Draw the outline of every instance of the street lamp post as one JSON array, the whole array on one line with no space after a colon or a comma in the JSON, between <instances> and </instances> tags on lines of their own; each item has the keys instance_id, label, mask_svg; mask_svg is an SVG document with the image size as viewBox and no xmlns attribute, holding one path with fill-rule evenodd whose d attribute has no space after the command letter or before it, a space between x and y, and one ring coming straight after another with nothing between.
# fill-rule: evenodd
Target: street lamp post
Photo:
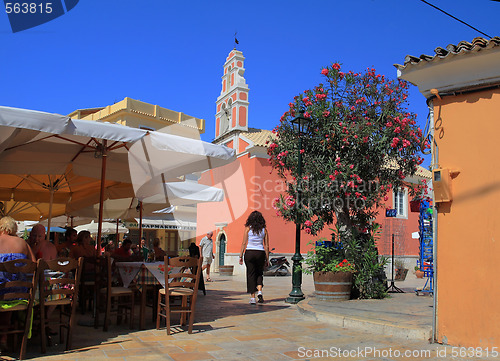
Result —
<instances>
[{"instance_id":1,"label":"street lamp post","mask_svg":"<svg viewBox=\"0 0 500 361\"><path fill-rule=\"evenodd\" d=\"M289 295L284 302L295 304L304 299L304 295L301 289L302 279L302 268L301 263L303 259L300 252L301 226L300 220L296 220L295 245L295 253L292 258L293 263L292 270L292 289ZM309 119L304 117L304 113L301 109L299 116L296 117L291 121L298 134L298 169L296 204L297 208L301 206L301 193L302 171L302 134L305 133Z\"/></svg>"}]
</instances>

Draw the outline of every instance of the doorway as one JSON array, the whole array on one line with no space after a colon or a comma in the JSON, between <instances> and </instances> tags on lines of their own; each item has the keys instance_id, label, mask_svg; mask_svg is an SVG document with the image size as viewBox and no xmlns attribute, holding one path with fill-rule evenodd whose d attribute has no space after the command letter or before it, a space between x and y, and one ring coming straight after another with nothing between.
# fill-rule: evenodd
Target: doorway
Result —
<instances>
[{"instance_id":1,"label":"doorway","mask_svg":"<svg viewBox=\"0 0 500 361\"><path fill-rule=\"evenodd\" d=\"M224 264L224 258L226 250L226 238L224 233L222 233L219 239L219 252L218 256L219 266L223 266Z\"/></svg>"}]
</instances>

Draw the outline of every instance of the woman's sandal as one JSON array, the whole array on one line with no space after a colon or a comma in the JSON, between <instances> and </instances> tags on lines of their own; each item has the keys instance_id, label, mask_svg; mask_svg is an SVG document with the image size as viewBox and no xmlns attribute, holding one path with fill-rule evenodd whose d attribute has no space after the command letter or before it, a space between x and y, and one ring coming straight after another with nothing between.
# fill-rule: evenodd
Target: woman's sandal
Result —
<instances>
[{"instance_id":1,"label":"woman's sandal","mask_svg":"<svg viewBox=\"0 0 500 361\"><path fill-rule=\"evenodd\" d=\"M211 278L207 278L206 281L207 282L212 282L212 279Z\"/></svg>"}]
</instances>

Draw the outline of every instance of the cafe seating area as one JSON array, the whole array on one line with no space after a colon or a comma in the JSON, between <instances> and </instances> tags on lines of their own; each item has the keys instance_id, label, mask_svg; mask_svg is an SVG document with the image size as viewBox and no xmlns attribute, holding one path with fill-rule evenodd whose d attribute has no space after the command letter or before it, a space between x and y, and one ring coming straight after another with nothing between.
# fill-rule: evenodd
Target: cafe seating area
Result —
<instances>
[{"instance_id":1,"label":"cafe seating area","mask_svg":"<svg viewBox=\"0 0 500 361\"><path fill-rule=\"evenodd\" d=\"M188 257L165 258L164 262L116 262L108 255L102 255L91 262L95 265L95 282L98 286L90 312L87 307L79 308L79 284L83 273L83 259L58 258L52 261L39 260L34 262L23 259L0 263L0 272L11 274L13 280L0 285L0 316L12 317L12 322L2 322L0 326L0 335L7 335L9 341L7 349L2 350L1 357L5 354L23 360L27 345L39 344L41 354L51 350L52 346L57 344L64 345L65 350L71 350L73 342L82 335L74 332L76 325L88 327L88 332L120 332L124 334L146 328L146 307L151 304L151 319L157 321L149 323L149 327L160 328L160 318L167 318L165 338L171 334L170 324L177 320L171 320L171 313L181 312L178 322L181 327L186 323L186 315L189 315L188 334L192 333L197 292L201 273L201 259ZM10 305L7 309L4 305Z\"/></svg>"}]
</instances>

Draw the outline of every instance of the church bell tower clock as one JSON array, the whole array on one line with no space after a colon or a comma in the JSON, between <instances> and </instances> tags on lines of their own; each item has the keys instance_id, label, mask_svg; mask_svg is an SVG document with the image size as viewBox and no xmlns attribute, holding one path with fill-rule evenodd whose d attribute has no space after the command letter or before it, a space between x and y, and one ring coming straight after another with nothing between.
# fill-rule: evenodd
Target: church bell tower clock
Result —
<instances>
[{"instance_id":1,"label":"church bell tower clock","mask_svg":"<svg viewBox=\"0 0 500 361\"><path fill-rule=\"evenodd\" d=\"M248 131L248 95L249 89L243 76L245 71L244 66L244 58L241 51L233 49L229 54L224 65L224 72L222 78L222 90L216 102L216 123L215 138L216 140L226 134L234 130Z\"/></svg>"}]
</instances>

